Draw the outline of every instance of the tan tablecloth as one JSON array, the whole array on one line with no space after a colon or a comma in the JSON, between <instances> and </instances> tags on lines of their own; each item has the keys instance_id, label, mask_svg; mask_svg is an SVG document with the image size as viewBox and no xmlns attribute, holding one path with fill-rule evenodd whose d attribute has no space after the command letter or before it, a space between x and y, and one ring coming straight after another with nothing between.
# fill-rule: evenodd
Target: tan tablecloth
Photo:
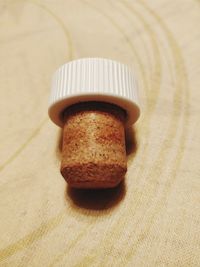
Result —
<instances>
[{"instance_id":1,"label":"tan tablecloth","mask_svg":"<svg viewBox=\"0 0 200 267\"><path fill-rule=\"evenodd\" d=\"M1 129L0 138L0 266L7 266L124 266L200 266L200 90L200 1L196 0L107 1L57 0L15 0L1 0L0 5L0 117ZM132 134L133 142L128 144L128 170L124 184L114 190L101 192L79 192L68 189L59 172L61 137L61 132L47 117L49 91L52 74L57 67L69 60L89 56L111 58L128 64L134 67L139 83L142 115Z\"/></svg>"}]
</instances>

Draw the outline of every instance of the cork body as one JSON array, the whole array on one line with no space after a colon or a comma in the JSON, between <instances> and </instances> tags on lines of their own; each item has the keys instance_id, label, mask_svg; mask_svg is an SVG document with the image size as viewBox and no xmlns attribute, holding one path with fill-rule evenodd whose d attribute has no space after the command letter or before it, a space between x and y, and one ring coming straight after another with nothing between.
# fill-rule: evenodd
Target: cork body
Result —
<instances>
[{"instance_id":1,"label":"cork body","mask_svg":"<svg viewBox=\"0 0 200 267\"><path fill-rule=\"evenodd\" d=\"M116 106L108 104L95 102L86 103L74 105L65 112L65 122L63 132L63 143L62 152L61 173L70 186L80 188L107 188L116 186L123 179L127 169L125 142L124 124L125 116L124 111Z\"/></svg>"}]
</instances>

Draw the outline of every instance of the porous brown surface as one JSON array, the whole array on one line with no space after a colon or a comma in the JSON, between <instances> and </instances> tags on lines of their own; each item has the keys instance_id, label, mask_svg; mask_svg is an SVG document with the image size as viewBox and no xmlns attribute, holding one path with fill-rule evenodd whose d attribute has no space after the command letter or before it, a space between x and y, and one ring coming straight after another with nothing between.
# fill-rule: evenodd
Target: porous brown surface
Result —
<instances>
[{"instance_id":1,"label":"porous brown surface","mask_svg":"<svg viewBox=\"0 0 200 267\"><path fill-rule=\"evenodd\" d=\"M117 106L103 103L93 102L89 102L72 106L66 110L64 117L65 121L63 132L63 143L62 152L61 173L70 186L80 188L107 188L116 186L123 179L127 169L124 128L125 112Z\"/></svg>"}]
</instances>

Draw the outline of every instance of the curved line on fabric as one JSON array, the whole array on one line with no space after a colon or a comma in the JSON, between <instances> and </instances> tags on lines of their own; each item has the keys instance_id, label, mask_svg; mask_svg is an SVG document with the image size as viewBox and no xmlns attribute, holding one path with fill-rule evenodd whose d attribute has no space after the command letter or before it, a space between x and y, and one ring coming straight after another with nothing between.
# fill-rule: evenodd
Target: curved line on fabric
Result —
<instances>
[{"instance_id":1,"label":"curved line on fabric","mask_svg":"<svg viewBox=\"0 0 200 267\"><path fill-rule=\"evenodd\" d=\"M0 167L0 171L2 171L5 167L6 166L16 158L35 137L40 131L41 129L48 120L48 118L45 118L39 126L40 127L37 127L25 142L10 156Z\"/></svg>"},{"instance_id":2,"label":"curved line on fabric","mask_svg":"<svg viewBox=\"0 0 200 267\"><path fill-rule=\"evenodd\" d=\"M50 267L52 267L57 263L65 256L68 251L68 254L70 250L79 242L81 237L84 236L84 235L86 231L87 230L91 228L92 228L91 224L89 227L85 228L80 232L79 233L76 238L72 240L72 242L69 247L65 248L62 252L63 253L61 253L55 257L49 266Z\"/></svg>"},{"instance_id":3,"label":"curved line on fabric","mask_svg":"<svg viewBox=\"0 0 200 267\"><path fill-rule=\"evenodd\" d=\"M80 1L84 3L87 5L91 8L95 10L106 18L114 27L115 28L121 33L126 41L126 42L129 46L132 52L134 57L135 57L141 71L144 82L144 89L146 92L146 88L148 88L149 87L147 81L143 65L135 50L135 49L129 38L124 32L122 28L108 15L100 10L94 5L90 3L89 3L85 0Z\"/></svg>"},{"instance_id":4,"label":"curved line on fabric","mask_svg":"<svg viewBox=\"0 0 200 267\"><path fill-rule=\"evenodd\" d=\"M19 251L20 251L33 243L37 240L42 238L42 237L47 235L47 233L48 233L54 229L62 222L66 216L66 213L62 211L56 216L52 218L46 223L43 224L38 228L24 237L24 238L19 239L18 241L9 245L5 248L1 250L0 251L0 262L11 256Z\"/></svg>"},{"instance_id":5,"label":"curved line on fabric","mask_svg":"<svg viewBox=\"0 0 200 267\"><path fill-rule=\"evenodd\" d=\"M71 37L69 31L62 20L53 12L43 4L34 0L27 0L30 2L34 4L39 7L40 7L44 10L57 22L59 26L61 26L63 32L66 38L68 46L68 54L67 58L70 60L72 60L73 59L74 51Z\"/></svg>"},{"instance_id":6,"label":"curved line on fabric","mask_svg":"<svg viewBox=\"0 0 200 267\"><path fill-rule=\"evenodd\" d=\"M184 114L183 118L182 127L182 131L181 136L179 140L179 146L171 168L172 178L166 181L166 186L164 188L161 199L158 200L159 204L164 202L166 198L168 193L169 193L173 182L176 177L177 170L181 163L183 156L183 151L182 147L183 147L186 141L187 133L187 129L189 114L188 106L189 102L189 97L190 99L188 88L188 82L185 65L180 49L173 35L164 23L162 19L142 1L141 3L154 17L158 22L162 28L166 35L170 43L170 45L174 58L176 59L175 64L176 71L179 78L179 87L183 89L177 92L175 96L177 100L179 96L183 90L185 100L184 98L182 102L181 102ZM137 250L140 243L146 238L147 234L150 230L156 215L160 212L164 205L157 205L154 212L150 217L149 222L145 230L140 235L140 237L137 241L131 248L131 250L126 255L127 262L133 257ZM174 127L172 121L176 114L177 106L174 105L174 109L172 113L173 115L171 122L171 127L169 127L169 132L170 140L174 141L173 140L176 131L177 130L173 131L175 127ZM157 165L161 158L165 158L164 146L159 154L155 165ZM136 249L133 251L133 247ZM185 106L184 104L185 101Z\"/></svg>"},{"instance_id":7,"label":"curved line on fabric","mask_svg":"<svg viewBox=\"0 0 200 267\"><path fill-rule=\"evenodd\" d=\"M0 251L0 261L1 261L11 256L17 252L25 248L29 245L33 243L35 241L41 238L56 227L56 226L60 224L62 220L61 217L64 216L59 214L48 221L43 225L38 228L23 238L16 242L11 244L5 248L1 250ZM15 151L13 155L8 158L0 167L0 172L17 157L37 135L48 120L48 118L46 118L34 131L24 144L23 144ZM68 57L69 57L69 61L73 59L73 48L70 35L64 23L62 23L61 28L66 30L64 30L64 32L67 38L68 43L69 47L71 46ZM43 5L35 1L29 0L28 1L40 7L53 17L57 22L59 26L62 21L51 11Z\"/></svg>"},{"instance_id":8,"label":"curved line on fabric","mask_svg":"<svg viewBox=\"0 0 200 267\"><path fill-rule=\"evenodd\" d=\"M152 81L152 85L154 96L155 94L153 101L149 106L147 101L147 107L146 114L143 119L143 122L145 127L142 127L140 134L144 133L145 132L144 136L148 136L150 129L150 124L152 117L154 111L157 103L160 92L161 81L162 67L160 53L159 48L157 44L157 41L156 36L154 32L149 25L144 19L142 15L132 6L126 1L119 2L125 6L127 10L131 11L131 15L133 12L134 14L143 24L151 39L152 47L155 60L155 73L158 73L157 79ZM142 155L142 159L144 162L144 158L148 155L145 152L149 144L145 144L144 148L141 153ZM152 91L150 90L151 91L147 91L147 97L150 98Z\"/></svg>"},{"instance_id":9,"label":"curved line on fabric","mask_svg":"<svg viewBox=\"0 0 200 267\"><path fill-rule=\"evenodd\" d=\"M61 19L56 16L52 11L47 8L42 4L41 4L36 1L32 0L27 0L30 2L41 8L51 15L61 27L67 39L69 51L69 55L68 56L70 61L73 57L73 47L71 39L69 32L64 24ZM37 135L42 127L43 127L48 120L48 118L46 118L34 131L28 139L11 155L4 163L0 165L0 172L17 157L24 149ZM21 0L19 0L20 3Z\"/></svg>"}]
</instances>

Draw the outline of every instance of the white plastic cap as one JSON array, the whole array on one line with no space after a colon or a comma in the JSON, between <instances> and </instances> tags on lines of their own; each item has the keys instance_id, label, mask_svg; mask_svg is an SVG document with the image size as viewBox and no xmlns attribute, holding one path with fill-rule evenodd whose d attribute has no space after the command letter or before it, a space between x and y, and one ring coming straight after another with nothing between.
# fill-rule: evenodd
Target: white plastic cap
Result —
<instances>
[{"instance_id":1,"label":"white plastic cap","mask_svg":"<svg viewBox=\"0 0 200 267\"><path fill-rule=\"evenodd\" d=\"M53 77L49 109L49 116L54 123L61 127L63 126L63 113L66 108L74 104L81 102L96 101L105 102L117 105L122 108L127 112L127 126L131 126L138 118L140 113L137 91L137 86L134 74L131 71L126 65L117 62L109 59L97 58L84 58L69 62L60 67L55 73Z\"/></svg>"}]
</instances>

